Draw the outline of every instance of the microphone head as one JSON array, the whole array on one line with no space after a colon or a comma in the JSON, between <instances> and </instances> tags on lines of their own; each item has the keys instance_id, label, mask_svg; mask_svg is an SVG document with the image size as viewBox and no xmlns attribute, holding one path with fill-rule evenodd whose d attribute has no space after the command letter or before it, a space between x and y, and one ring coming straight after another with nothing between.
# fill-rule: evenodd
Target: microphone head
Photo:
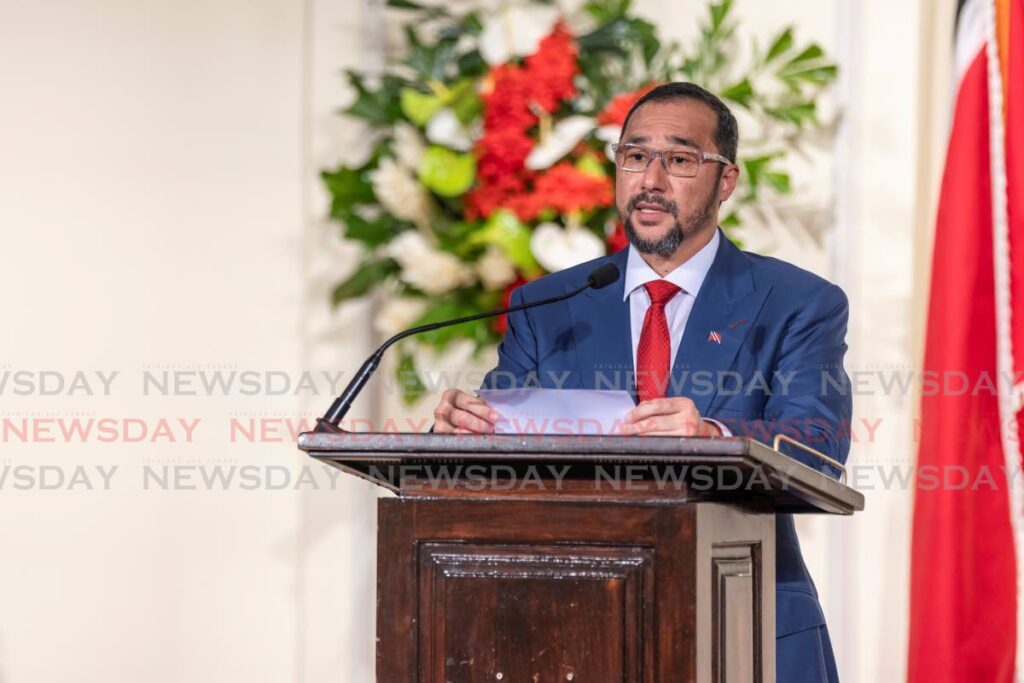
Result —
<instances>
[{"instance_id":1,"label":"microphone head","mask_svg":"<svg viewBox=\"0 0 1024 683\"><path fill-rule=\"evenodd\" d=\"M592 271L587 278L587 283L591 288L598 289L602 288L616 281L619 277L619 269L614 263L607 263Z\"/></svg>"}]
</instances>

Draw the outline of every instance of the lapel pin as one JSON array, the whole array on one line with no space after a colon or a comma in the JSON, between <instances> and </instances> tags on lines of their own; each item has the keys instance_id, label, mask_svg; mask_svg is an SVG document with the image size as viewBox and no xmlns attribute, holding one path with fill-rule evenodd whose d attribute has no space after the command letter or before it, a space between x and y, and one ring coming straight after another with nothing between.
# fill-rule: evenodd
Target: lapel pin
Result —
<instances>
[{"instance_id":1,"label":"lapel pin","mask_svg":"<svg viewBox=\"0 0 1024 683\"><path fill-rule=\"evenodd\" d=\"M721 335L716 331L711 331L708 338L708 341L712 341L718 344L722 343Z\"/></svg>"}]
</instances>

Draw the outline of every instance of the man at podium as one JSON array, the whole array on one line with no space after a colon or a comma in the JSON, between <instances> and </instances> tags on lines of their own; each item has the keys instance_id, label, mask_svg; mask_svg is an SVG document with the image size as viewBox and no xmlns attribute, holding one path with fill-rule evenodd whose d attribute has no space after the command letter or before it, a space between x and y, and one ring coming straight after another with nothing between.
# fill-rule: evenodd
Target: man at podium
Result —
<instances>
[{"instance_id":1,"label":"man at podium","mask_svg":"<svg viewBox=\"0 0 1024 683\"><path fill-rule=\"evenodd\" d=\"M843 463L849 450L848 428L852 408L849 381L843 368L848 311L846 296L836 285L783 261L741 251L718 228L719 206L733 194L739 173L736 158L739 131L733 114L719 98L692 83L669 83L651 90L632 107L615 150L616 204L631 244L617 253L541 278L514 291L512 305L558 296L582 285L595 267L611 262L619 268L619 281L559 303L510 314L497 365L483 382L488 388L510 388L528 383L553 388L609 388L609 378L622 378L618 387L633 392L639 405L628 416L628 434L718 437L740 435L766 440L780 431ZM791 515L779 514L776 523L776 680L788 682L838 680L831 644L813 582L803 562ZM449 389L435 410L435 432L478 433L491 432L499 415L477 396ZM795 449L786 454L836 477L835 467ZM713 378L744 378L741 389ZM700 372L712 382L698 382L695 374Z\"/></svg>"}]
</instances>

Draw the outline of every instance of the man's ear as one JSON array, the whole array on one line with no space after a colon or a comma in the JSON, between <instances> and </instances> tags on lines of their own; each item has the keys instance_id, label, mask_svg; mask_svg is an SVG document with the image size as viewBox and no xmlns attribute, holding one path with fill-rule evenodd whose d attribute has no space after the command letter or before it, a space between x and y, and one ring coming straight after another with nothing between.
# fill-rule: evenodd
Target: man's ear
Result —
<instances>
[{"instance_id":1,"label":"man's ear","mask_svg":"<svg viewBox=\"0 0 1024 683\"><path fill-rule=\"evenodd\" d=\"M731 196L735 189L739 176L740 170L738 165L732 164L725 169L721 175L719 182L718 195L720 203L724 202Z\"/></svg>"}]
</instances>

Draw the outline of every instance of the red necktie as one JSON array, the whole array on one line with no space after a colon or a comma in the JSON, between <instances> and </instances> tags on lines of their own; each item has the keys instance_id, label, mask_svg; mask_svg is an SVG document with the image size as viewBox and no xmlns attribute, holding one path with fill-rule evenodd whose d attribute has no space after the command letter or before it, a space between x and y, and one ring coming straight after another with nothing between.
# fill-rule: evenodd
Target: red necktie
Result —
<instances>
[{"instance_id":1,"label":"red necktie","mask_svg":"<svg viewBox=\"0 0 1024 683\"><path fill-rule=\"evenodd\" d=\"M639 402L665 396L670 371L671 353L671 345L668 327L664 309L666 303L680 291L679 286L664 280L655 280L644 284L651 299L651 304L646 312L637 352L636 382Z\"/></svg>"}]
</instances>

